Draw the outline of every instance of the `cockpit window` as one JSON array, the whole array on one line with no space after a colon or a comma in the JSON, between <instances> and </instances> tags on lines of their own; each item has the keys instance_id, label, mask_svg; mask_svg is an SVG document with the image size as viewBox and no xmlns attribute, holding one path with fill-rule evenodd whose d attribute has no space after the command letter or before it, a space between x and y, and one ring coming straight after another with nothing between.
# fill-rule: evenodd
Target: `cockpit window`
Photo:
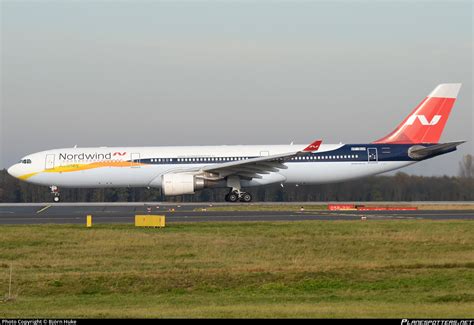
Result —
<instances>
[{"instance_id":1,"label":"cockpit window","mask_svg":"<svg viewBox=\"0 0 474 325\"><path fill-rule=\"evenodd\" d=\"M32 163L31 159L23 159L18 163L25 164L30 164Z\"/></svg>"}]
</instances>

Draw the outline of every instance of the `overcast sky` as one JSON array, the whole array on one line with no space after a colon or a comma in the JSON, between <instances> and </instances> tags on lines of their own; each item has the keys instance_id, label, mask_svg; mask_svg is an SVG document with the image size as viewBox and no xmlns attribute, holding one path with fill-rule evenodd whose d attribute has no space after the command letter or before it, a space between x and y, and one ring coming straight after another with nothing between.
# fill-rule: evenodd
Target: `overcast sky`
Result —
<instances>
[{"instance_id":1,"label":"overcast sky","mask_svg":"<svg viewBox=\"0 0 474 325\"><path fill-rule=\"evenodd\" d=\"M83 1L1 1L1 151L0 168L7 167L29 153L55 148L78 146L138 146L232 144L264 144L307 143L320 138L327 143L356 143L373 141L388 133L440 82L462 82L463 86L441 141L469 140L459 151L404 169L408 173L427 175L456 175L462 155L474 152L472 89L473 10L471 1L361 1L301 2L237 1L233 2Z\"/></svg>"}]
</instances>

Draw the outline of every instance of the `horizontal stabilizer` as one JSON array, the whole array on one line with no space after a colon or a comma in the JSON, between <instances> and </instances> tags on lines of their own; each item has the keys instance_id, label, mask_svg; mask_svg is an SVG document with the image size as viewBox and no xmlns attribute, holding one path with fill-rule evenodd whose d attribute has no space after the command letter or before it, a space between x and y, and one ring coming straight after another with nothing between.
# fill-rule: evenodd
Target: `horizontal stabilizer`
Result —
<instances>
[{"instance_id":1,"label":"horizontal stabilizer","mask_svg":"<svg viewBox=\"0 0 474 325\"><path fill-rule=\"evenodd\" d=\"M422 159L435 156L441 154L456 150L457 146L465 142L466 141L458 141L456 142L451 142L438 144L426 147L425 146L417 145L411 147L408 153L411 158L416 159Z\"/></svg>"}]
</instances>

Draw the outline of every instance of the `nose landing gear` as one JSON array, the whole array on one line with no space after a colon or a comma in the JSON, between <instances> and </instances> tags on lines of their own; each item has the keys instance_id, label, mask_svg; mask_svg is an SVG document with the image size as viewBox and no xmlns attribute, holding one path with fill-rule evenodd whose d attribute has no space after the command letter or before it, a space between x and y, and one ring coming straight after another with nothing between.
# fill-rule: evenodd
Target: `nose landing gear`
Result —
<instances>
[{"instance_id":1,"label":"nose landing gear","mask_svg":"<svg viewBox=\"0 0 474 325\"><path fill-rule=\"evenodd\" d=\"M56 202L60 202L61 198L60 200L60 195L59 188L56 186L52 185L51 187L50 185L51 194L53 194L53 201Z\"/></svg>"}]
</instances>

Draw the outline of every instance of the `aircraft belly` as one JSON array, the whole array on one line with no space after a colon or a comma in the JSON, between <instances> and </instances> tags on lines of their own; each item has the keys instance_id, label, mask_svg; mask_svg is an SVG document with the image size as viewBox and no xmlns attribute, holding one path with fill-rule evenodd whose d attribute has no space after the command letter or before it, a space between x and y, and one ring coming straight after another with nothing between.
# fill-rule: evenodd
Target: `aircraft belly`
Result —
<instances>
[{"instance_id":1,"label":"aircraft belly","mask_svg":"<svg viewBox=\"0 0 474 325\"><path fill-rule=\"evenodd\" d=\"M285 183L286 181L286 177L280 173L271 173L269 174L263 174L261 179L253 179L250 181L242 181L242 186L245 187L257 186L266 185L277 183Z\"/></svg>"},{"instance_id":2,"label":"aircraft belly","mask_svg":"<svg viewBox=\"0 0 474 325\"><path fill-rule=\"evenodd\" d=\"M413 161L385 161L383 162L370 163L366 162L322 162L312 163L314 162L303 163L287 164L289 168L280 172L284 176L287 178L287 183L310 184L318 184L344 181L364 177L378 174L407 166L413 164Z\"/></svg>"}]
</instances>

